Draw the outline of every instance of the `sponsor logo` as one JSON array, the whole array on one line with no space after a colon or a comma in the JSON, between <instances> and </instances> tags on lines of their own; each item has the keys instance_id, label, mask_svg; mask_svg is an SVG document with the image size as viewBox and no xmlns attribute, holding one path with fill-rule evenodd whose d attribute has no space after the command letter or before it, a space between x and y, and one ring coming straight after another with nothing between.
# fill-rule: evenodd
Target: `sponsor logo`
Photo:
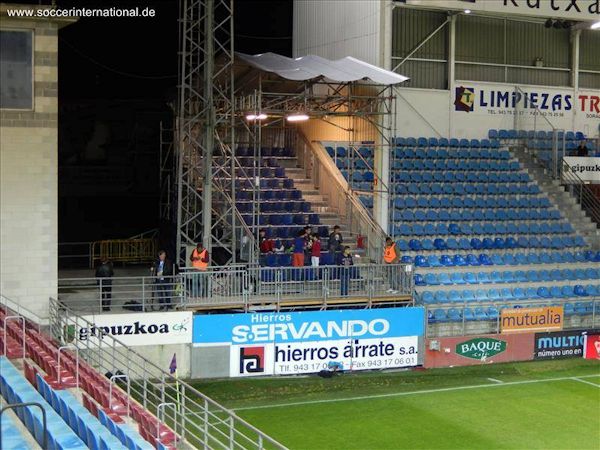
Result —
<instances>
[{"instance_id":1,"label":"sponsor logo","mask_svg":"<svg viewBox=\"0 0 600 450\"><path fill-rule=\"evenodd\" d=\"M525 331L558 331L562 330L563 324L563 306L557 306L555 307L528 308L503 309L501 312L501 331L505 333Z\"/></svg>"},{"instance_id":2,"label":"sponsor logo","mask_svg":"<svg viewBox=\"0 0 600 450\"><path fill-rule=\"evenodd\" d=\"M187 332L187 326L190 319L187 319L179 323L176 323L170 326L166 323L145 324L138 321L128 324L104 326L94 325L90 327L83 327L79 329L79 340L84 341L92 337L95 337L101 340L108 334L114 337L125 336L155 335L158 334L168 334L173 332L182 333Z\"/></svg>"},{"instance_id":3,"label":"sponsor logo","mask_svg":"<svg viewBox=\"0 0 600 450\"><path fill-rule=\"evenodd\" d=\"M240 347L239 366L239 374L252 373L261 373L265 372L264 362L265 358L265 350L263 346L257 347Z\"/></svg>"},{"instance_id":4,"label":"sponsor logo","mask_svg":"<svg viewBox=\"0 0 600 450\"><path fill-rule=\"evenodd\" d=\"M284 341L295 340L307 340L316 338L324 340L349 337L358 338L366 335L379 336L385 335L389 331L390 327L388 320L379 318L370 321L360 320L328 321L323 324L317 321L309 322L303 322L298 325L292 322L288 323L278 323L243 325L234 326L231 341L235 343Z\"/></svg>"},{"instance_id":5,"label":"sponsor logo","mask_svg":"<svg viewBox=\"0 0 600 450\"><path fill-rule=\"evenodd\" d=\"M573 357L582 357L585 339L587 331L577 330L547 333L535 333L534 359L549 359Z\"/></svg>"},{"instance_id":6,"label":"sponsor logo","mask_svg":"<svg viewBox=\"0 0 600 450\"><path fill-rule=\"evenodd\" d=\"M475 92L473 88L470 88L461 86L456 88L454 106L455 104L455 111L459 111L470 112L474 110L475 96Z\"/></svg>"},{"instance_id":7,"label":"sponsor logo","mask_svg":"<svg viewBox=\"0 0 600 450\"><path fill-rule=\"evenodd\" d=\"M507 343L504 341L492 338L476 338L468 341L457 344L455 350L458 355L468 358L484 360L488 358L496 355L505 351L507 347Z\"/></svg>"}]
</instances>

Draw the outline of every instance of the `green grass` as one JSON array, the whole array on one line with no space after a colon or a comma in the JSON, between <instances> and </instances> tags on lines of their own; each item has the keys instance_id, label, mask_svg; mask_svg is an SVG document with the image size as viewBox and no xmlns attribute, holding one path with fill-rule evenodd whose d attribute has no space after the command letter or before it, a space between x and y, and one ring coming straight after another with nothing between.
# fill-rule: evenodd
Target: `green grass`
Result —
<instances>
[{"instance_id":1,"label":"green grass","mask_svg":"<svg viewBox=\"0 0 600 450\"><path fill-rule=\"evenodd\" d=\"M581 359L503 364L423 371L381 372L346 374L330 379L310 377L225 380L193 384L201 391L230 408L238 409L237 414L291 449L450 449L454 448L487 449L600 449L600 363ZM464 386L496 385L492 387L464 388ZM595 386L570 378L581 377ZM487 378L493 378L504 382L500 385ZM548 380L543 382L521 383L532 380ZM569 378L564 380L550 380L554 378Z\"/></svg>"}]
</instances>

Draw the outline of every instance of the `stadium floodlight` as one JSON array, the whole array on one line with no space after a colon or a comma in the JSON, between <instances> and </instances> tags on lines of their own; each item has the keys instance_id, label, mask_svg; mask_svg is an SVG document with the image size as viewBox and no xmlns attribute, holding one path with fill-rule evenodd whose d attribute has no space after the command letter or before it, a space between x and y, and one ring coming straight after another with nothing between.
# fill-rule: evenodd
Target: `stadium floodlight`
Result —
<instances>
[{"instance_id":1,"label":"stadium floodlight","mask_svg":"<svg viewBox=\"0 0 600 450\"><path fill-rule=\"evenodd\" d=\"M248 114L247 113L246 118L248 121L263 120L269 117L266 114L262 113L259 114Z\"/></svg>"},{"instance_id":2,"label":"stadium floodlight","mask_svg":"<svg viewBox=\"0 0 600 450\"><path fill-rule=\"evenodd\" d=\"M600 29L600 21L594 23L589 27L594 30Z\"/></svg>"},{"instance_id":3,"label":"stadium floodlight","mask_svg":"<svg viewBox=\"0 0 600 450\"><path fill-rule=\"evenodd\" d=\"M296 113L294 114L288 115L286 119L290 122L294 122L305 121L309 119L309 116L303 113Z\"/></svg>"}]
</instances>

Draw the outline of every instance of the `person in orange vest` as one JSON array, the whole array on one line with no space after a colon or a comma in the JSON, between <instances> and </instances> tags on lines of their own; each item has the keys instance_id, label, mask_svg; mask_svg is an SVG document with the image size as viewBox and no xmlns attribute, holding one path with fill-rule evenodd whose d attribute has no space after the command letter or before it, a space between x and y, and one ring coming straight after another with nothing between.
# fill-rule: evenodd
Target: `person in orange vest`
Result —
<instances>
[{"instance_id":1,"label":"person in orange vest","mask_svg":"<svg viewBox=\"0 0 600 450\"><path fill-rule=\"evenodd\" d=\"M200 273L193 275L197 282L192 284L195 286L195 296L208 297L208 278L206 273L210 259L208 250L204 248L200 241L190 255L190 260L193 268Z\"/></svg>"},{"instance_id":2,"label":"person in orange vest","mask_svg":"<svg viewBox=\"0 0 600 450\"><path fill-rule=\"evenodd\" d=\"M394 241L389 236L386 239L383 257L385 265L393 265L398 263L399 257L396 249L396 245ZM394 294L398 293L398 286L397 273L393 267L387 267L388 277L390 287L386 292Z\"/></svg>"}]
</instances>

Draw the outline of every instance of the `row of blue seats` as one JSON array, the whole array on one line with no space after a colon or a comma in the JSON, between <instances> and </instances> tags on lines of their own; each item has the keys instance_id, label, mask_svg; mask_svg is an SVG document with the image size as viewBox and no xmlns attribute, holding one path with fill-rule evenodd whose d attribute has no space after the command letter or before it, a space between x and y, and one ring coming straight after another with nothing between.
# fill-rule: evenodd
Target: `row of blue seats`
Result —
<instances>
[{"instance_id":1,"label":"row of blue seats","mask_svg":"<svg viewBox=\"0 0 600 450\"><path fill-rule=\"evenodd\" d=\"M372 183L374 180L374 176L373 172L369 171L363 171L365 172L357 171L353 171L351 174L344 170L341 171L341 172L345 179L350 180L356 182L363 182Z\"/></svg>"},{"instance_id":2,"label":"row of blue seats","mask_svg":"<svg viewBox=\"0 0 600 450\"><path fill-rule=\"evenodd\" d=\"M511 139L553 139L553 131L535 130L498 129L500 130L493 129L488 130L488 137L491 139L500 139L504 140ZM565 138L565 140L581 140L585 139L585 134L579 131L575 132L569 131L565 132L559 131L557 135L559 139Z\"/></svg>"},{"instance_id":3,"label":"row of blue seats","mask_svg":"<svg viewBox=\"0 0 600 450\"><path fill-rule=\"evenodd\" d=\"M419 295L420 302L424 304L478 302L498 301L529 300L553 298L596 297L600 294L600 286L590 284L585 286L583 285L546 286L522 288L520 287L513 288L465 290L457 290L422 291Z\"/></svg>"},{"instance_id":4,"label":"row of blue seats","mask_svg":"<svg viewBox=\"0 0 600 450\"><path fill-rule=\"evenodd\" d=\"M600 269L589 268L585 269L581 268L579 269L566 269L515 271L469 272L456 272L448 273L444 272L437 274L433 272L429 272L423 275L419 273L414 275L415 285L420 286L478 284L501 283L514 283L535 282L558 281L595 280L600 280Z\"/></svg>"},{"instance_id":5,"label":"row of blue seats","mask_svg":"<svg viewBox=\"0 0 600 450\"><path fill-rule=\"evenodd\" d=\"M294 189L294 183L292 179L286 178L261 178L259 184L260 189L283 189L285 190ZM254 184L251 180L245 179L236 179L235 184L236 190L254 189Z\"/></svg>"},{"instance_id":6,"label":"row of blue seats","mask_svg":"<svg viewBox=\"0 0 600 450\"><path fill-rule=\"evenodd\" d=\"M299 200L295 201L260 201L260 213L281 212L289 213L292 212L300 212L309 213L311 210L311 205L308 201ZM239 202L239 200L236 205L241 214L252 212L254 203L250 201Z\"/></svg>"},{"instance_id":7,"label":"row of blue seats","mask_svg":"<svg viewBox=\"0 0 600 450\"><path fill-rule=\"evenodd\" d=\"M292 265L292 255L289 253L283 253L279 254L270 254L262 255L260 259L261 266L270 267L288 267ZM327 266L336 265L335 254L327 251L322 251L320 259L320 266ZM310 266L310 260L305 257L305 264Z\"/></svg>"},{"instance_id":8,"label":"row of blue seats","mask_svg":"<svg viewBox=\"0 0 600 450\"><path fill-rule=\"evenodd\" d=\"M258 217L258 226L273 225L320 225L320 218L318 214L310 213L274 213L272 214L260 214ZM245 214L241 214L246 224L251 225L252 223L252 216Z\"/></svg>"},{"instance_id":9,"label":"row of blue seats","mask_svg":"<svg viewBox=\"0 0 600 450\"><path fill-rule=\"evenodd\" d=\"M125 449L136 450L135 444L131 447L126 447L83 406L69 391L52 389L40 374L36 374L36 379L38 390L44 398L71 428L88 446L91 450L112 449ZM147 441L143 448L153 448Z\"/></svg>"},{"instance_id":10,"label":"row of blue seats","mask_svg":"<svg viewBox=\"0 0 600 450\"><path fill-rule=\"evenodd\" d=\"M302 200L302 194L300 190L294 189L260 189L258 193L260 201L279 200L290 200L297 201ZM236 193L236 198L240 200L253 200L253 191L239 190Z\"/></svg>"},{"instance_id":11,"label":"row of blue seats","mask_svg":"<svg viewBox=\"0 0 600 450\"><path fill-rule=\"evenodd\" d=\"M329 156L333 158L339 157L340 158L350 157L356 159L361 159L360 157L365 159L369 159L373 157L374 151L373 147L369 147L363 146L357 148L351 146L349 151L345 146L336 146L335 150L332 146L325 146L325 149ZM356 157L356 154L361 155Z\"/></svg>"},{"instance_id":12,"label":"row of blue seats","mask_svg":"<svg viewBox=\"0 0 600 450\"><path fill-rule=\"evenodd\" d=\"M394 199L393 206L398 209L413 208L482 208L514 208L518 209L525 208L547 208L551 207L551 203L547 197L532 197L528 196L524 197L494 196L469 196L455 197L433 196L421 196L417 197L407 196L405 197L398 197Z\"/></svg>"},{"instance_id":13,"label":"row of blue seats","mask_svg":"<svg viewBox=\"0 0 600 450\"><path fill-rule=\"evenodd\" d=\"M294 157L294 152L292 148L278 147L261 147L260 152L261 157ZM252 157L255 153L254 148L244 147L237 147L235 152L237 156L246 157Z\"/></svg>"},{"instance_id":14,"label":"row of blue seats","mask_svg":"<svg viewBox=\"0 0 600 450\"><path fill-rule=\"evenodd\" d=\"M422 224L401 224L393 226L393 231L391 234L395 236L431 236L460 235L511 234L569 234L574 232L573 227L567 222L553 221L555 222L530 222L510 223L506 224L500 223L473 223L472 225L468 223L453 223L447 224L442 222L437 224L428 223Z\"/></svg>"},{"instance_id":15,"label":"row of blue seats","mask_svg":"<svg viewBox=\"0 0 600 450\"><path fill-rule=\"evenodd\" d=\"M356 170L371 170L373 167L373 161L369 159L365 161L361 159L352 160L342 159L335 160L337 169L347 169L352 168Z\"/></svg>"},{"instance_id":16,"label":"row of blue seats","mask_svg":"<svg viewBox=\"0 0 600 450\"><path fill-rule=\"evenodd\" d=\"M465 321L485 321L490 320L497 321L499 314L498 308L492 307L463 308L437 309L428 311L428 322L433 324L436 323L463 322L463 316ZM571 303L567 302L561 303L564 307L564 312L565 316L582 315L588 315L593 313L595 305L591 302L581 302ZM505 305L502 309L512 309L512 307Z\"/></svg>"},{"instance_id":17,"label":"row of blue seats","mask_svg":"<svg viewBox=\"0 0 600 450\"><path fill-rule=\"evenodd\" d=\"M402 240L397 241L397 246L400 251L430 251L435 250L439 251L450 250L496 250L526 248L559 249L577 247L584 247L587 245L585 241L581 236L547 237L538 238L533 236L529 238L522 236L517 239L510 237L505 239L499 238L487 237L482 239L474 238L470 240L465 238L458 240L452 238L446 239L441 238L420 240L412 239L410 241Z\"/></svg>"},{"instance_id":18,"label":"row of blue seats","mask_svg":"<svg viewBox=\"0 0 600 450\"><path fill-rule=\"evenodd\" d=\"M532 181L526 172L502 172L480 171L425 171L415 172L401 171L399 172L392 172L391 176L392 182L405 183L431 183L435 182L442 183L525 183Z\"/></svg>"},{"instance_id":19,"label":"row of blue seats","mask_svg":"<svg viewBox=\"0 0 600 450\"><path fill-rule=\"evenodd\" d=\"M23 450L29 448L28 442L28 438L21 433L13 419L6 413L1 415L0 434L2 437L2 450Z\"/></svg>"},{"instance_id":20,"label":"row of blue seats","mask_svg":"<svg viewBox=\"0 0 600 450\"><path fill-rule=\"evenodd\" d=\"M359 267L353 266L347 268L335 267L307 267L296 267L285 270L269 269L264 269L260 271L260 278L262 283L268 283L278 281L315 281L321 279L325 276L325 270L327 270L327 279L332 280L339 280L347 275L349 279L354 280L361 278Z\"/></svg>"},{"instance_id":21,"label":"row of blue seats","mask_svg":"<svg viewBox=\"0 0 600 450\"><path fill-rule=\"evenodd\" d=\"M369 192L373 190L373 183L371 182L352 182L351 180L350 184L351 188L355 190L364 191L369 191Z\"/></svg>"},{"instance_id":22,"label":"row of blue seats","mask_svg":"<svg viewBox=\"0 0 600 450\"><path fill-rule=\"evenodd\" d=\"M89 448L70 428L5 356L0 356L0 392L9 404L34 402L40 404L45 411L47 422L46 434L49 450L85 450ZM41 447L44 441L44 432L42 420L42 412L36 407L29 406L24 408L18 408L16 412L19 418L35 438Z\"/></svg>"},{"instance_id":23,"label":"row of blue seats","mask_svg":"<svg viewBox=\"0 0 600 450\"><path fill-rule=\"evenodd\" d=\"M119 448L120 444L129 450L151 450L155 447L141 437L138 431L126 424L118 424L111 420L102 409L98 409L98 418L93 416L70 392L63 390L55 390L37 373L36 378L38 389L44 397L78 435L87 442L90 449L103 449L105 444L108 449Z\"/></svg>"},{"instance_id":24,"label":"row of blue seats","mask_svg":"<svg viewBox=\"0 0 600 450\"><path fill-rule=\"evenodd\" d=\"M510 161L464 160L446 159L448 160L436 159L417 160L405 159L402 159L392 162L392 170L423 170L430 171L439 170L443 171L447 170L458 171L499 171L503 172L518 171L521 169L518 161Z\"/></svg>"},{"instance_id":25,"label":"row of blue seats","mask_svg":"<svg viewBox=\"0 0 600 450\"><path fill-rule=\"evenodd\" d=\"M396 195L403 195L407 194L420 195L439 195L443 194L452 195L516 195L537 195L541 193L540 189L536 184L522 183L511 183L513 184L492 182L486 183L444 183L446 184L421 182L401 183L397 182L393 184L393 190Z\"/></svg>"},{"instance_id":26,"label":"row of blue seats","mask_svg":"<svg viewBox=\"0 0 600 450\"><path fill-rule=\"evenodd\" d=\"M267 238L272 239L280 239L282 243L286 246L292 242L295 237L297 237L299 231L303 231L303 226L270 226L265 228L264 228ZM321 238L321 240L326 241L329 235L329 227L320 225L322 226L313 227L313 232L318 232Z\"/></svg>"},{"instance_id":27,"label":"row of blue seats","mask_svg":"<svg viewBox=\"0 0 600 450\"><path fill-rule=\"evenodd\" d=\"M525 145L530 149L543 150L550 151L553 147L553 141L549 140L541 141L543 140L530 140L532 141L527 141ZM565 150L567 151L567 155L571 153L578 147L578 143L574 141L569 141L565 143ZM562 142L558 142L558 156L560 157L564 156L564 152L562 150ZM593 142L590 142L586 144L588 151L595 151L595 146Z\"/></svg>"},{"instance_id":28,"label":"row of blue seats","mask_svg":"<svg viewBox=\"0 0 600 450\"><path fill-rule=\"evenodd\" d=\"M444 267L467 266L496 265L502 266L546 264L576 263L591 262L600 262L600 252L588 250L574 252L564 251L544 252L514 253L506 253L480 254L479 256L472 254L463 255L459 254L452 255L444 254L440 256L434 255L418 255L414 256L406 255L401 256L401 262L407 264L413 264L417 267Z\"/></svg>"},{"instance_id":29,"label":"row of blue seats","mask_svg":"<svg viewBox=\"0 0 600 450\"><path fill-rule=\"evenodd\" d=\"M412 137L395 137L392 141L395 146L404 147L404 146L411 147L419 146L420 147L464 147L481 148L479 147L488 148L497 148L501 145L497 139L487 140L489 139L473 139L439 138L432 137L428 138L424 137L420 137L416 138Z\"/></svg>"},{"instance_id":30,"label":"row of blue seats","mask_svg":"<svg viewBox=\"0 0 600 450\"><path fill-rule=\"evenodd\" d=\"M500 160L504 161L509 160L511 156L508 150L467 148L458 148L450 150L445 148L427 148L400 147L393 150L392 154L393 160L407 160L414 162L421 160L426 163L429 160L434 160L434 162L442 162L445 160L458 160L462 161L469 160L478 160L482 162L492 163L496 160Z\"/></svg>"},{"instance_id":31,"label":"row of blue seats","mask_svg":"<svg viewBox=\"0 0 600 450\"><path fill-rule=\"evenodd\" d=\"M364 196L360 195L359 198L363 205L368 209L372 209L374 205L374 200L372 196Z\"/></svg>"},{"instance_id":32,"label":"row of blue seats","mask_svg":"<svg viewBox=\"0 0 600 450\"><path fill-rule=\"evenodd\" d=\"M237 168L243 168L243 170L247 172L256 168L260 169L261 168L279 168L280 166L276 158L264 158L244 157L240 157L236 159L237 164ZM220 161L222 163L226 161Z\"/></svg>"},{"instance_id":33,"label":"row of blue seats","mask_svg":"<svg viewBox=\"0 0 600 450\"><path fill-rule=\"evenodd\" d=\"M504 221L551 220L560 220L561 216L559 211L555 209L516 209L502 208L500 209L466 209L462 210L450 209L427 210L423 209L414 209L394 210L392 216L392 220L396 222L415 222L431 221L435 222L439 221L444 222L452 221L457 222L474 222L488 220Z\"/></svg>"}]
</instances>

